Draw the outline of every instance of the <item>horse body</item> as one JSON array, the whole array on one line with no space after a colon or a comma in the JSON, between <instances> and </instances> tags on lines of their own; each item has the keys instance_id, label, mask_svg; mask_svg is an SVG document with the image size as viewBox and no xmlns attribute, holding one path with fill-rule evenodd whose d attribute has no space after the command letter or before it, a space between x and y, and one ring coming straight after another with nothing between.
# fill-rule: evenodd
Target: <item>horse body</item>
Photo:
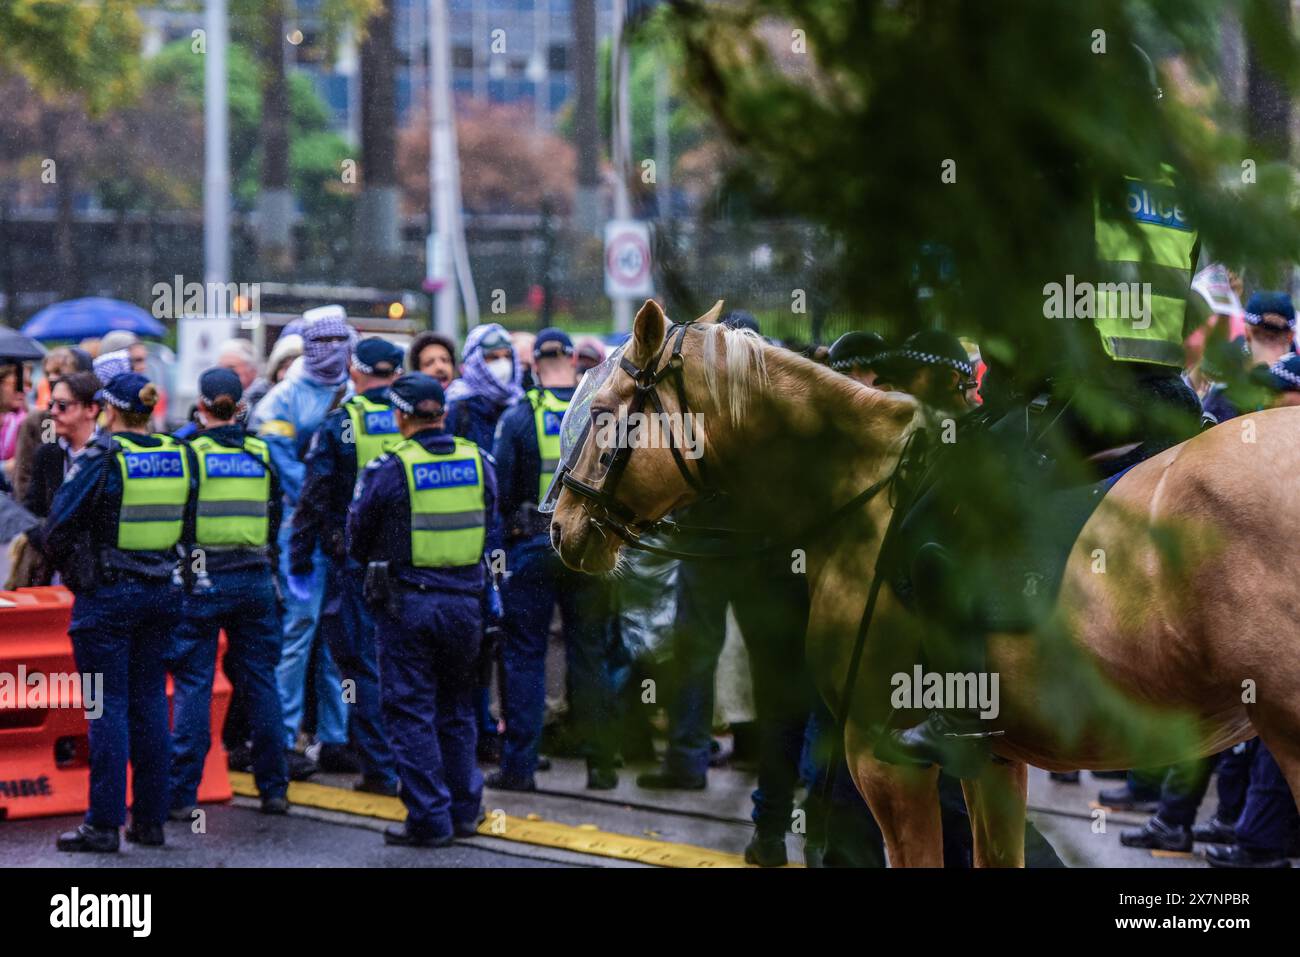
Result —
<instances>
[{"instance_id":1,"label":"horse body","mask_svg":"<svg viewBox=\"0 0 1300 957\"><path fill-rule=\"evenodd\" d=\"M1292 625L1300 616L1300 559L1284 524L1300 510L1300 409L1279 409L1214 428L1133 468L1117 483L1079 535L1068 562L1055 613L1039 634L990 636L988 669L1000 675L999 756L979 779L964 782L979 865L1022 865L1027 763L1050 769L1149 767L1212 754L1259 731L1300 799L1300 643ZM845 746L851 773L882 828L891 865L938 866L942 859L935 770L884 765L872 757L874 737L891 717L889 677L913 668L924 625L883 588L846 717L841 714L843 686L892 503L881 495L800 543L798 535L835 507L890 472L923 412L911 397L875 392L792 354L733 332L705 326L706 340L683 352L686 393L707 418L705 454L717 484L753 510L753 518L806 553L811 609L806 639L809 665L820 693L846 725ZM566 489L559 497L551 535L565 563L596 573L612 568L622 543L603 530L582 500ZM626 503L649 521L692 499L665 453L637 452L623 485ZM632 351L648 362L664 337L663 314L649 302L638 315ZM718 381L744 374L760 380L746 383L744 406L721 396ZM598 400L607 407L626 401L631 381L609 384Z\"/></svg>"}]
</instances>

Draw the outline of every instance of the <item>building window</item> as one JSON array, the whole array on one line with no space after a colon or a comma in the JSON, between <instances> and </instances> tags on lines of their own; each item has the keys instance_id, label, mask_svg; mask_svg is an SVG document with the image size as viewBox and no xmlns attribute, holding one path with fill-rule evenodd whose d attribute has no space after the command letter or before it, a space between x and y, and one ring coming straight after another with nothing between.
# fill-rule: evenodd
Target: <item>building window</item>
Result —
<instances>
[{"instance_id":1,"label":"building window","mask_svg":"<svg viewBox=\"0 0 1300 957\"><path fill-rule=\"evenodd\" d=\"M559 72L563 72L568 70L568 47L562 44L551 44L548 50L548 67L550 71Z\"/></svg>"},{"instance_id":2,"label":"building window","mask_svg":"<svg viewBox=\"0 0 1300 957\"><path fill-rule=\"evenodd\" d=\"M461 45L453 47L452 56L452 62L453 68L460 69L472 69L474 65L474 52L472 46Z\"/></svg>"}]
</instances>

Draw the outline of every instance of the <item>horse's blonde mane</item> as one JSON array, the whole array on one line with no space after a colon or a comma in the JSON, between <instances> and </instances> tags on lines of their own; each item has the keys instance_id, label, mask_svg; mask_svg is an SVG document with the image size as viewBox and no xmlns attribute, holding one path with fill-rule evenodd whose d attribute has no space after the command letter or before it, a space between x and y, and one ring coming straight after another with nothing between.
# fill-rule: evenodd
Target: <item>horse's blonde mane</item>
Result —
<instances>
[{"instance_id":1,"label":"horse's blonde mane","mask_svg":"<svg viewBox=\"0 0 1300 957\"><path fill-rule=\"evenodd\" d=\"M712 403L718 408L724 408L723 388L727 391L725 405L733 422L741 423L748 410L753 393L768 388L769 378L764 350L765 342L757 333L747 329L735 329L718 324L705 327L702 354L705 385ZM718 347L720 343L724 343L723 374L719 377Z\"/></svg>"}]
</instances>

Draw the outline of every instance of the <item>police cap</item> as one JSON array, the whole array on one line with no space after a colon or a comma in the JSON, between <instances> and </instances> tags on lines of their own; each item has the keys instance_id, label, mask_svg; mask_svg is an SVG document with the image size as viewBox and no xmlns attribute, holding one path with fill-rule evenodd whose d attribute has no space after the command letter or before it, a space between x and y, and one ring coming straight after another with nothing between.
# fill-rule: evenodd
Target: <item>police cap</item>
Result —
<instances>
[{"instance_id":1,"label":"police cap","mask_svg":"<svg viewBox=\"0 0 1300 957\"><path fill-rule=\"evenodd\" d=\"M388 400L392 406L407 415L413 415L426 418L435 418L442 414L445 406L445 392L438 380L424 373L414 372L402 375L389 386L387 393Z\"/></svg>"}]
</instances>

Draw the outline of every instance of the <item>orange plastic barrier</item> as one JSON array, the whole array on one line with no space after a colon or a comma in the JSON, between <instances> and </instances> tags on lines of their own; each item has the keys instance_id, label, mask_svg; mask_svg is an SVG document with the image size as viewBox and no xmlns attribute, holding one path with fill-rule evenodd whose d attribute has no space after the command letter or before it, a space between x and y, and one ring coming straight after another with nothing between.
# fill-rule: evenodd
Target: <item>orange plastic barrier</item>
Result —
<instances>
[{"instance_id":1,"label":"orange plastic barrier","mask_svg":"<svg viewBox=\"0 0 1300 957\"><path fill-rule=\"evenodd\" d=\"M9 685L0 689L0 820L78 813L87 810L89 790L88 727L81 701L81 687L68 633L73 597L65 587L51 586L0 592L0 681ZM221 732L233 691L220 666L226 644L224 632L220 637L218 665L211 705L212 741L199 790L200 802L225 801L232 796ZM21 667L27 676L38 676L44 687L18 680ZM170 675L166 689L170 703L173 689Z\"/></svg>"}]
</instances>

